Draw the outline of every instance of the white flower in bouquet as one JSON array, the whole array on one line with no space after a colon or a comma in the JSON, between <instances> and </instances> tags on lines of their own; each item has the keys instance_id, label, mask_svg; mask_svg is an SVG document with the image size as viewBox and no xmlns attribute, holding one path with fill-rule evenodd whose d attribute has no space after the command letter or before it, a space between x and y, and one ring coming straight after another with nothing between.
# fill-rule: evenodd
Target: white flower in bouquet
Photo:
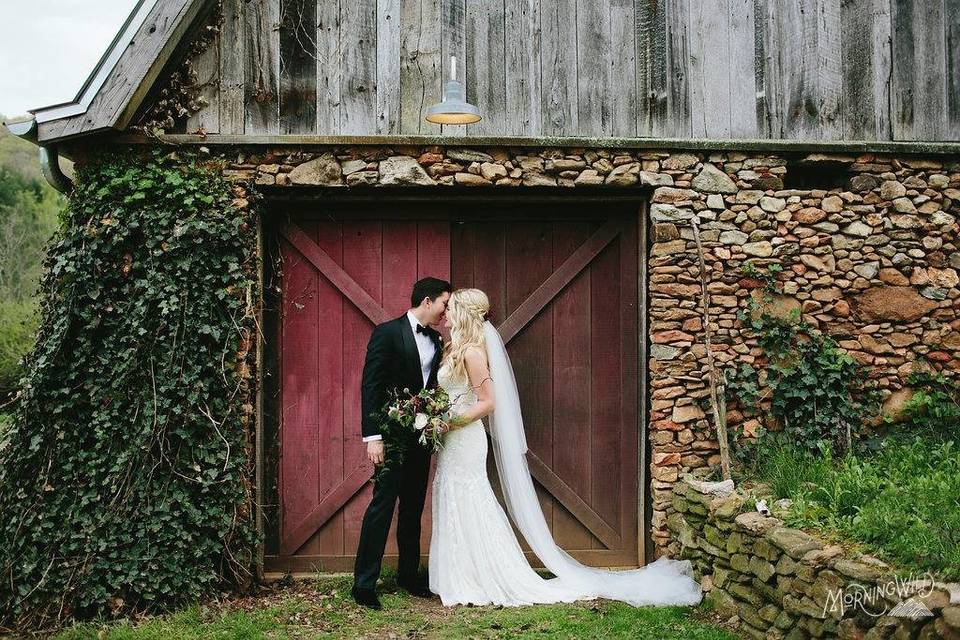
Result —
<instances>
[{"instance_id":1,"label":"white flower in bouquet","mask_svg":"<svg viewBox=\"0 0 960 640\"><path fill-rule=\"evenodd\" d=\"M393 420L398 420L401 414L399 405L392 405L388 411L388 417Z\"/></svg>"},{"instance_id":2,"label":"white flower in bouquet","mask_svg":"<svg viewBox=\"0 0 960 640\"><path fill-rule=\"evenodd\" d=\"M418 431L422 431L427 425L429 421L429 416L424 413L417 413L415 417L414 426Z\"/></svg>"}]
</instances>

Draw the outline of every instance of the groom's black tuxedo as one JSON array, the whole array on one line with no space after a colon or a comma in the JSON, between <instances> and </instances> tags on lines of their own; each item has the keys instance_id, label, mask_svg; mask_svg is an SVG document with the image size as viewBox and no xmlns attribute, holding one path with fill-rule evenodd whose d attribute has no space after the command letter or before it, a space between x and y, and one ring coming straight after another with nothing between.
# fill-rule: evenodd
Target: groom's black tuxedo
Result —
<instances>
[{"instance_id":1,"label":"groom's black tuxedo","mask_svg":"<svg viewBox=\"0 0 960 640\"><path fill-rule=\"evenodd\" d=\"M382 559L393 513L399 499L397 535L398 551L398 580L416 583L420 560L421 520L429 475L430 451L416 443L415 434L410 434L411 441L403 464L391 469L375 484L372 498L363 518L354 570L354 588L373 589L380 574ZM361 385L362 431L364 438L380 434L377 419L370 416L382 408L390 391L408 389L413 394L424 388L423 370L415 336L408 315L377 325L368 342ZM436 349L426 386L435 387L441 352L439 336L431 332L431 338Z\"/></svg>"},{"instance_id":2,"label":"groom's black tuxedo","mask_svg":"<svg viewBox=\"0 0 960 640\"><path fill-rule=\"evenodd\" d=\"M386 401L389 392L408 388L413 394L424 388L420 359L415 336L406 314L400 317L375 326L368 343L361 385L362 433L364 437L380 434L377 420L370 415L379 411ZM426 387L436 386L436 374L441 352L440 338L432 337L436 350Z\"/></svg>"}]
</instances>

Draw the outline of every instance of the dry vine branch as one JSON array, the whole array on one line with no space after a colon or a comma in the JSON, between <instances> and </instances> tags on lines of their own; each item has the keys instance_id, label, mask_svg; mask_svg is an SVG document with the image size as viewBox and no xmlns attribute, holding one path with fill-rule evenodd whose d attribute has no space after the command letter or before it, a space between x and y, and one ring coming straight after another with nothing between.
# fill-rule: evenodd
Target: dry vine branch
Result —
<instances>
[{"instance_id":1,"label":"dry vine branch","mask_svg":"<svg viewBox=\"0 0 960 640\"><path fill-rule=\"evenodd\" d=\"M710 399L720 451L721 469L724 481L731 478L729 447L728 440L725 410L721 410L720 392L718 388L716 365L712 348L712 334L709 311L709 293L707 287L705 257L700 235L698 218L695 213L691 220L699 261L699 273L701 288L701 299L708 371L708 382L710 390Z\"/></svg>"}]
</instances>

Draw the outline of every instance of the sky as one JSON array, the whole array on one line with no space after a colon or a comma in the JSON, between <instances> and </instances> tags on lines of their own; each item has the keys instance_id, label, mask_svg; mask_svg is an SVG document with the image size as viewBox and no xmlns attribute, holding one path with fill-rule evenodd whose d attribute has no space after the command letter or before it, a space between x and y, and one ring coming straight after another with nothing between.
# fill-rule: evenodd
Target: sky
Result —
<instances>
[{"instance_id":1,"label":"sky","mask_svg":"<svg viewBox=\"0 0 960 640\"><path fill-rule=\"evenodd\" d=\"M135 4L137 0L0 0L0 113L9 117L23 115L30 109L73 100L79 89L109 45Z\"/></svg>"}]
</instances>

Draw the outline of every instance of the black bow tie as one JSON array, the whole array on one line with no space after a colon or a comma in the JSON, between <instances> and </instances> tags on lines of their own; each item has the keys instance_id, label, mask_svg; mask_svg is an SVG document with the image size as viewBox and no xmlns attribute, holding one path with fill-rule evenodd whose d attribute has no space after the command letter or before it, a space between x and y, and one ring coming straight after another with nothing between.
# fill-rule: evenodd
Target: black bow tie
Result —
<instances>
[{"instance_id":1,"label":"black bow tie","mask_svg":"<svg viewBox=\"0 0 960 640\"><path fill-rule=\"evenodd\" d=\"M418 333L422 333L432 338L438 338L440 334L435 329L418 324L416 330Z\"/></svg>"}]
</instances>

